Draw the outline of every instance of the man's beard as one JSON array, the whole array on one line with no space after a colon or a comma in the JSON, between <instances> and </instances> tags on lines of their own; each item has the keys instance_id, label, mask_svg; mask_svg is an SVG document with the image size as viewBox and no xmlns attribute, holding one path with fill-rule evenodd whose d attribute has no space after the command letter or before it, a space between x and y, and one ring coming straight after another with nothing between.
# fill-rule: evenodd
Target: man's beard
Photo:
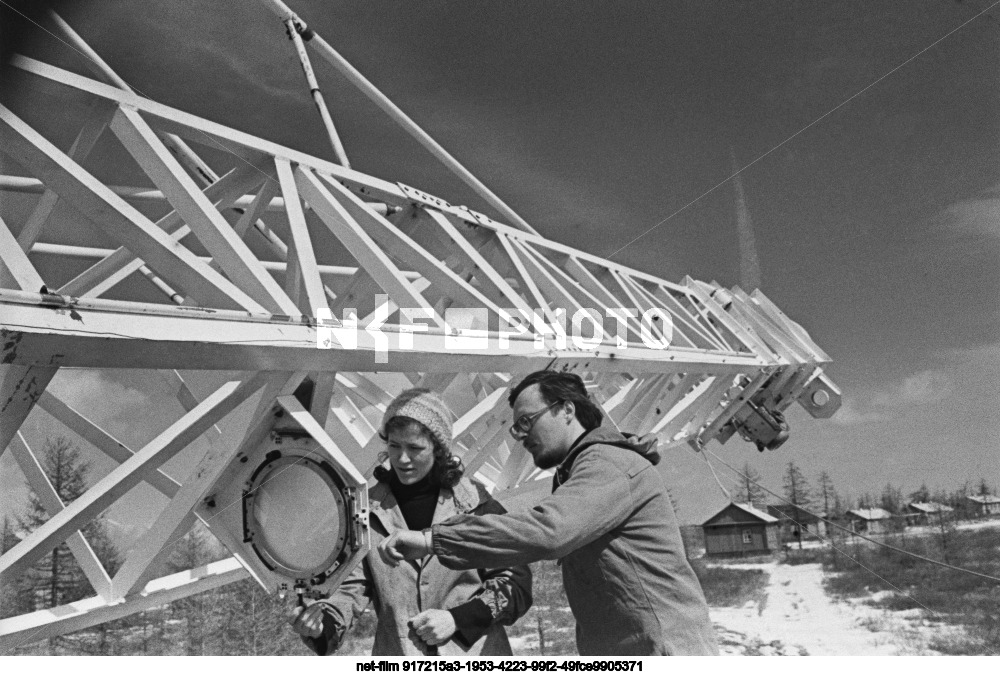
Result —
<instances>
[{"instance_id":1,"label":"man's beard","mask_svg":"<svg viewBox=\"0 0 1000 675\"><path fill-rule=\"evenodd\" d=\"M545 449L532 457L537 468L544 470L553 468L559 465L565 458L568 452L562 452L555 450L551 450Z\"/></svg>"}]
</instances>

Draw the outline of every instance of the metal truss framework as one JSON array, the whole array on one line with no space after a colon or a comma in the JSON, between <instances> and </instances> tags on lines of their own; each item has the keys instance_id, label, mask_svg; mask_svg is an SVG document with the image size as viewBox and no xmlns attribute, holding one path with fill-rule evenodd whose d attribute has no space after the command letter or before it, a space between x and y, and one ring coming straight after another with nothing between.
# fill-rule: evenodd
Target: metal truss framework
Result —
<instances>
[{"instance_id":1,"label":"metal truss framework","mask_svg":"<svg viewBox=\"0 0 1000 675\"><path fill-rule=\"evenodd\" d=\"M254 409L252 420L282 404L306 377L315 385L310 410L295 413L328 435L344 463L368 477L382 445L375 430L383 410L402 386L422 385L441 392L456 413L456 446L468 469L500 495L517 495L547 487L522 447L510 441L506 391L519 374L546 367L578 372L615 425L633 432L658 434L662 449L758 434L762 418L772 421L796 401L816 417L830 417L839 405L839 392L821 371L830 358L765 296L687 278L676 284L547 239L516 218L516 228L416 189L333 164L140 97L105 73L107 84L21 56L13 62L25 80L87 99L90 112L69 150L58 148L24 119L0 105L0 148L27 173L0 177L3 192L40 195L31 212L17 228L0 220L0 454L9 450L52 518L0 558L0 582L6 583L65 541L95 590L94 598L0 621L0 649L84 628L247 577L240 556L168 577L149 578L172 544L200 518L212 529L203 507L207 492L255 430L235 423L236 408ZM46 388L60 369L141 369L172 391L186 412L142 448L131 448ZM63 505L20 430L36 405L119 465L70 505ZM142 482L171 500L111 578L81 534L82 528ZM112 139L132 157L145 185L124 186L102 183L88 167L88 153L101 138ZM117 248L91 248L44 240L52 213L63 202ZM618 336L592 321L593 338L584 343L565 337L578 311L636 308L636 316L623 316ZM189 476L170 476L162 466L200 437L211 447ZM484 310L488 321L466 324L488 340L485 347L460 340L474 334L450 327L444 318L455 308ZM35 263L47 255L90 264L71 278L42 276ZM180 371L224 371L214 392L198 400ZM520 331L505 331L495 318L520 312L526 318ZM354 315L362 327L353 346L344 335L349 322L323 319ZM309 43L338 68L342 58L318 38ZM136 301L129 293L156 288L162 302ZM209 166L195 153L200 146L223 158ZM279 6L281 19L302 30L305 23ZM640 320L648 310L658 310L661 322Z\"/></svg>"}]
</instances>

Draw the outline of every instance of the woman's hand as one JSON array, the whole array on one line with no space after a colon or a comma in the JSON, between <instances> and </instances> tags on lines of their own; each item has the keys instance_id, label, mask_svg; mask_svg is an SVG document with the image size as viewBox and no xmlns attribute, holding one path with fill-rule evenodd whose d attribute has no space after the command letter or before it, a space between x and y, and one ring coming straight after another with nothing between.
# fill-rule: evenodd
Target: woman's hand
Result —
<instances>
[{"instance_id":1,"label":"woman's hand","mask_svg":"<svg viewBox=\"0 0 1000 675\"><path fill-rule=\"evenodd\" d=\"M433 646L445 643L453 636L457 629L453 616L449 611L437 609L431 609L420 613L410 619L408 624L416 634L418 638L426 644Z\"/></svg>"},{"instance_id":2,"label":"woman's hand","mask_svg":"<svg viewBox=\"0 0 1000 675\"><path fill-rule=\"evenodd\" d=\"M322 604L314 601L307 601L306 602L311 603L306 606L298 606L290 608L286 613L286 617L294 632L305 637L318 638L322 635L323 629L323 613Z\"/></svg>"}]
</instances>

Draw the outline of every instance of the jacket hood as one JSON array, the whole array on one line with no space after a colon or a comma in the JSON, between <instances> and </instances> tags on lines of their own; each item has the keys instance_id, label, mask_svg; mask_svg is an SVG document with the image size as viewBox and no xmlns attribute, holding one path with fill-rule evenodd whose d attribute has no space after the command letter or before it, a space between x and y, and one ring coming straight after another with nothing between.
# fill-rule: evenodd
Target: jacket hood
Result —
<instances>
[{"instance_id":1,"label":"jacket hood","mask_svg":"<svg viewBox=\"0 0 1000 675\"><path fill-rule=\"evenodd\" d=\"M659 440L655 437L644 443L639 443L635 434L623 433L610 426L602 426L588 432L574 449L573 454L577 454L581 450L594 444L606 444L633 451L642 456L655 465L659 463L661 456L657 448Z\"/></svg>"},{"instance_id":2,"label":"jacket hood","mask_svg":"<svg viewBox=\"0 0 1000 675\"><path fill-rule=\"evenodd\" d=\"M588 447L599 444L610 445L635 452L654 465L659 463L661 456L657 449L658 441L656 437L645 443L639 443L634 434L624 434L612 426L602 426L586 433L571 450L565 459L556 469L553 479L554 489L567 480L576 457Z\"/></svg>"}]
</instances>

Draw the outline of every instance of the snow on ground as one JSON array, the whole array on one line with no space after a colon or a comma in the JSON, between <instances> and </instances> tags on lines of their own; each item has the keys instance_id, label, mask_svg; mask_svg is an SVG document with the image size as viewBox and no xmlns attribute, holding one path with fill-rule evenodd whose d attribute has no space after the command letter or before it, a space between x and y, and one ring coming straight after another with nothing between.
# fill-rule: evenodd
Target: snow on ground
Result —
<instances>
[{"instance_id":1,"label":"snow on ground","mask_svg":"<svg viewBox=\"0 0 1000 675\"><path fill-rule=\"evenodd\" d=\"M775 562L753 565L732 564L725 567L763 570L770 575L766 598L761 604L751 601L741 608L711 608L710 613L716 628L723 653L731 655L888 655L933 653L926 648L926 640L932 628L923 624L916 612L890 612L854 602L836 602L827 596L822 587L823 573L820 564L786 565Z\"/></svg>"},{"instance_id":2,"label":"snow on ground","mask_svg":"<svg viewBox=\"0 0 1000 675\"><path fill-rule=\"evenodd\" d=\"M961 522L956 525L956 529L963 530L968 530L990 528L1000 528L1000 519L993 517L995 518L966 522Z\"/></svg>"},{"instance_id":3,"label":"snow on ground","mask_svg":"<svg viewBox=\"0 0 1000 675\"><path fill-rule=\"evenodd\" d=\"M820 564L789 565L772 562L757 564L715 564L724 567L764 570L770 577L765 598L761 603L750 601L742 608L709 608L723 653L733 655L747 654L810 655L918 655L939 653L928 647L930 638L963 633L960 627L946 625L928 618L921 610L890 611L871 606L865 601L878 600L888 592L877 593L868 598L836 601L826 595L822 585L824 575ZM1000 527L1000 519L958 523L958 529L975 529ZM929 536L936 533L936 527L907 528L907 536ZM823 546L821 542L806 542L804 547Z\"/></svg>"}]
</instances>

